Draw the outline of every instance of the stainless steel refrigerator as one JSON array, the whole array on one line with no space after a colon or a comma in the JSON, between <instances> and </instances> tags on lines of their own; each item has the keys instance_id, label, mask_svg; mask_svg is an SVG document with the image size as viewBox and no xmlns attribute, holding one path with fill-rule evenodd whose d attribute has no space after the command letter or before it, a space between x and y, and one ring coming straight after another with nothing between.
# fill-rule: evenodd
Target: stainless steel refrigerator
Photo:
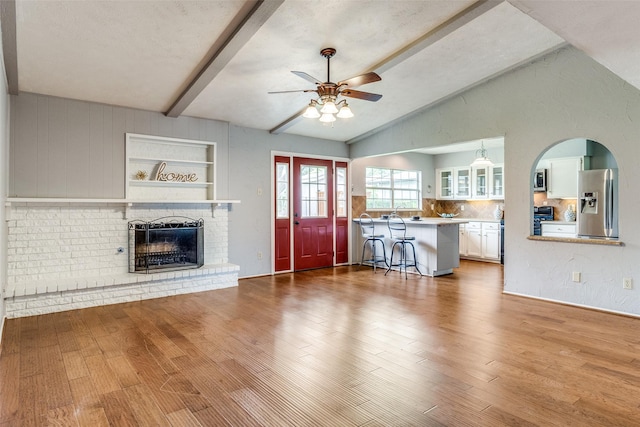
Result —
<instances>
[{"instance_id":1,"label":"stainless steel refrigerator","mask_svg":"<svg viewBox=\"0 0 640 427\"><path fill-rule=\"evenodd\" d=\"M578 180L578 210L577 214L578 230L578 236L588 238L618 238L618 217L617 212L618 206L617 169L612 169L580 170Z\"/></svg>"}]
</instances>

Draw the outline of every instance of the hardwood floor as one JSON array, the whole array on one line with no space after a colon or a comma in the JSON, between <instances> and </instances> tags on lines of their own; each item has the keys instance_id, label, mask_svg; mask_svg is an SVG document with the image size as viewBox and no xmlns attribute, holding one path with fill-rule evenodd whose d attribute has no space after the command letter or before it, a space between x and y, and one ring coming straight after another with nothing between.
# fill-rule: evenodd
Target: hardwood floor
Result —
<instances>
[{"instance_id":1,"label":"hardwood floor","mask_svg":"<svg viewBox=\"0 0 640 427\"><path fill-rule=\"evenodd\" d=\"M640 423L640 320L502 294L502 266L465 261L453 275L436 278L409 277L346 267L242 280L237 288L18 319L7 321L0 364L0 426L78 425L89 426L327 426L629 426Z\"/></svg>"}]
</instances>

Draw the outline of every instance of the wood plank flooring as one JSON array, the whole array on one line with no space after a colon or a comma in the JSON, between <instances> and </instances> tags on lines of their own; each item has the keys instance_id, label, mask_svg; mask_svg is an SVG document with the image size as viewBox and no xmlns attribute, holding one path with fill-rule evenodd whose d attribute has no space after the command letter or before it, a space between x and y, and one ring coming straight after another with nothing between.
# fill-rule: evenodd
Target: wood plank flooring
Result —
<instances>
[{"instance_id":1,"label":"wood plank flooring","mask_svg":"<svg viewBox=\"0 0 640 427\"><path fill-rule=\"evenodd\" d=\"M0 426L418 426L634 426L640 424L640 319L626 317L502 294L502 266L464 260L454 274L438 278L375 274L368 268L344 267L241 280L237 288L18 319L7 321L0 360Z\"/></svg>"}]
</instances>

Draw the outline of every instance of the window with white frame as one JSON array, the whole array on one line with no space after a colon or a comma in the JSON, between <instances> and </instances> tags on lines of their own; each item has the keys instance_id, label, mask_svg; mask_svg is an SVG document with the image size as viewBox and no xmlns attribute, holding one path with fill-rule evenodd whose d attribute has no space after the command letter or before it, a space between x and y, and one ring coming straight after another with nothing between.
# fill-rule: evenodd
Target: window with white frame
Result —
<instances>
[{"instance_id":1,"label":"window with white frame","mask_svg":"<svg viewBox=\"0 0 640 427\"><path fill-rule=\"evenodd\" d=\"M421 171L399 170L386 168L372 167L366 167L366 210L389 210L397 208L405 210L421 210L422 206L421 195Z\"/></svg>"}]
</instances>

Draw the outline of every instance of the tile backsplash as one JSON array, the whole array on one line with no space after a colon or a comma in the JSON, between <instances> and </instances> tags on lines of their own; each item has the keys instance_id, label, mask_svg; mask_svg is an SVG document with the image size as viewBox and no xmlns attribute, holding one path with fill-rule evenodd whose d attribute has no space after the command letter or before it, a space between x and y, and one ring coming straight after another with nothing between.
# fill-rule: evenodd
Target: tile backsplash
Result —
<instances>
[{"instance_id":1,"label":"tile backsplash","mask_svg":"<svg viewBox=\"0 0 640 427\"><path fill-rule=\"evenodd\" d=\"M497 206L504 207L504 200L481 200L477 201L455 200L438 200L425 198L422 202L423 209L420 211L402 211L402 216L411 216L418 215L422 217L437 217L439 213L451 213L458 214L457 218L491 219L495 219L495 213ZM352 196L352 217L357 218L361 214L366 212L373 217L391 213L393 210L383 211L385 210L366 211L366 196ZM464 210L460 209L464 205Z\"/></svg>"}]
</instances>

